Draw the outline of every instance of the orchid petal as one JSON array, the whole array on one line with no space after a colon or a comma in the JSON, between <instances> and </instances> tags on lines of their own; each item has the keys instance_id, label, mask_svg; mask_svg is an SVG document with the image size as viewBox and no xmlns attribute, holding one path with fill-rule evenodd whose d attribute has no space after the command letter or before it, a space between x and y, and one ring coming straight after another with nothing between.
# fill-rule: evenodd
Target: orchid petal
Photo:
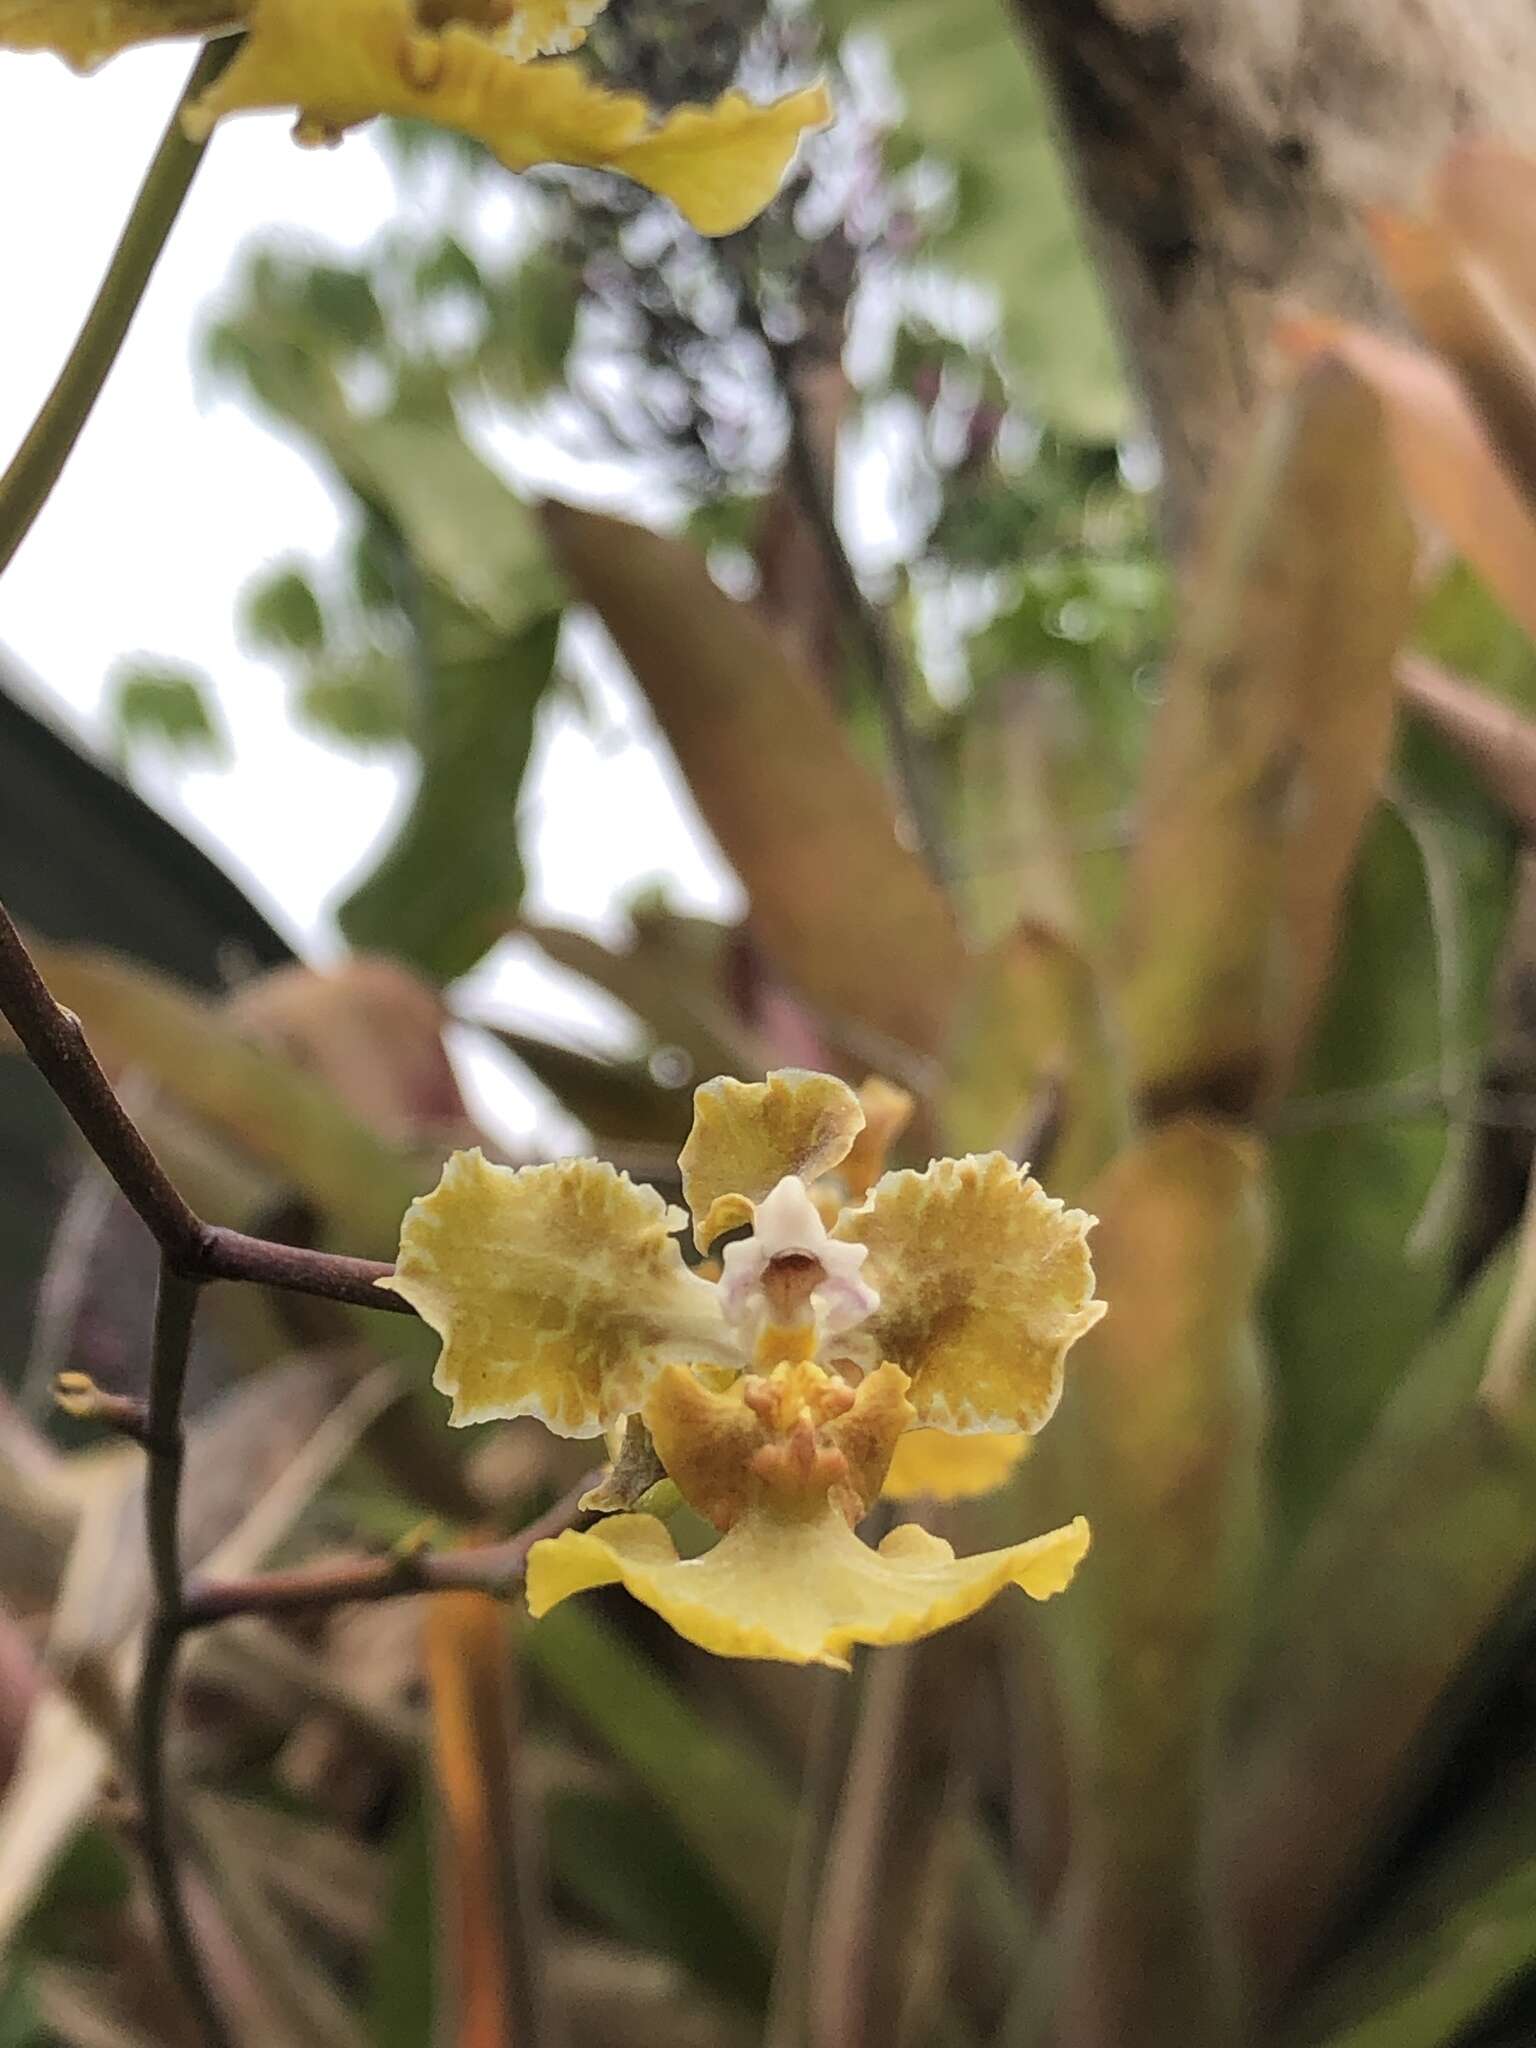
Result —
<instances>
[{"instance_id":1,"label":"orchid petal","mask_svg":"<svg viewBox=\"0 0 1536 2048\"><path fill-rule=\"evenodd\" d=\"M1065 1353L1103 1314L1105 1305L1092 1299L1093 1274L1086 1241L1093 1219L1054 1200L1001 1153L934 1162L924 1173L902 1171L885 1175L864 1204L839 1218L833 1237L869 1246L867 1276L880 1294L879 1310L845 1341L853 1355L896 1362L912 1377L911 1398L921 1422L951 1431L1035 1432L1050 1418L1060 1396Z\"/></svg>"},{"instance_id":2,"label":"orchid petal","mask_svg":"<svg viewBox=\"0 0 1536 2048\"><path fill-rule=\"evenodd\" d=\"M589 1532L568 1531L534 1545L528 1559L527 1594L535 1618L577 1592L618 1582L686 1639L719 1655L848 1668L847 1654L855 1644L889 1644L916 1640L973 1614L1011 1583L1041 1601L1065 1589L1090 1542L1084 1519L1028 1542L959 1560L948 1544L911 1524L892 1531L876 1551L862 1542L832 1508L815 1518L781 1518L761 1508L743 1516L704 1557L681 1561L663 1523L647 1515L619 1515Z\"/></svg>"},{"instance_id":3,"label":"orchid petal","mask_svg":"<svg viewBox=\"0 0 1536 2048\"><path fill-rule=\"evenodd\" d=\"M704 1251L727 1229L752 1220L753 1209L791 1176L810 1183L846 1158L865 1118L854 1092L834 1076L786 1068L755 1084L721 1076L695 1090L693 1127L679 1157L685 1201L695 1221L695 1240Z\"/></svg>"},{"instance_id":4,"label":"orchid petal","mask_svg":"<svg viewBox=\"0 0 1536 2048\"><path fill-rule=\"evenodd\" d=\"M476 1150L451 1156L436 1190L413 1203L403 1223L399 1263L387 1286L403 1297L444 1340L433 1384L453 1398L453 1425L533 1414L560 1436L593 1437L641 1406L648 1384L665 1365L678 1361L731 1362L737 1356L712 1285L686 1269L663 1198L601 1162L585 1159L512 1169L490 1163Z\"/></svg>"},{"instance_id":5,"label":"orchid petal","mask_svg":"<svg viewBox=\"0 0 1536 2048\"><path fill-rule=\"evenodd\" d=\"M554 162L617 171L670 198L701 233L722 234L746 225L774 196L804 131L828 120L831 107L823 87L808 88L761 107L732 92L709 107L683 107L657 121L642 98L608 91L570 60L519 63L482 30L450 21L440 31L424 30L407 0L251 0L249 36L236 60L185 117L189 134L204 136L219 117L239 111L292 106L298 110L300 138L323 140L379 113L426 120L479 138L513 171ZM529 36L575 37L582 9L542 6L530 17ZM519 49L517 16L508 31Z\"/></svg>"}]
</instances>

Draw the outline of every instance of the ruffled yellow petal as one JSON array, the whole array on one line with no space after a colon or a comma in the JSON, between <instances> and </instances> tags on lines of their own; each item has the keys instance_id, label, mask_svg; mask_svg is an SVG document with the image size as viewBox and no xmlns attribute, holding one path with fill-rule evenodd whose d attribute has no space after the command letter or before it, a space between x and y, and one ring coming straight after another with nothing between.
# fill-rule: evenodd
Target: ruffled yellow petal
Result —
<instances>
[{"instance_id":1,"label":"ruffled yellow petal","mask_svg":"<svg viewBox=\"0 0 1536 2048\"><path fill-rule=\"evenodd\" d=\"M482 31L453 21L438 31L423 28L407 0L252 0L249 37L236 61L185 117L189 133L202 136L221 115L249 109L295 106L302 139L322 139L377 114L419 118L477 137L514 171L546 162L616 170L671 198L700 231L717 235L742 226L773 197L803 130L828 118L830 104L819 86L761 108L732 93L709 108L683 108L656 123L642 98L606 91L572 61L519 62ZM529 37L576 33L583 9L540 3L530 16Z\"/></svg>"},{"instance_id":2,"label":"ruffled yellow petal","mask_svg":"<svg viewBox=\"0 0 1536 2048\"><path fill-rule=\"evenodd\" d=\"M884 1365L854 1389L811 1362L782 1363L768 1375L751 1375L723 1391L707 1389L692 1372L673 1367L659 1375L643 1413L660 1460L688 1503L718 1528L726 1531L755 1506L771 1503L779 1512L819 1516L829 1499L852 1522L878 1498L896 1445L912 1418L904 1372Z\"/></svg>"},{"instance_id":3,"label":"ruffled yellow petal","mask_svg":"<svg viewBox=\"0 0 1536 2048\"><path fill-rule=\"evenodd\" d=\"M53 51L78 70L88 70L125 48L164 38L210 35L238 26L247 11L243 0L0 0L0 48Z\"/></svg>"},{"instance_id":4,"label":"ruffled yellow petal","mask_svg":"<svg viewBox=\"0 0 1536 2048\"><path fill-rule=\"evenodd\" d=\"M783 1069L754 1084L722 1076L695 1090L693 1127L679 1157L685 1201L695 1221L695 1240L703 1251L725 1230L751 1220L751 1205L762 1201L785 1178L793 1175L809 1183L844 1160L865 1121L857 1097L839 1078L804 1070Z\"/></svg>"},{"instance_id":5,"label":"ruffled yellow petal","mask_svg":"<svg viewBox=\"0 0 1536 2048\"><path fill-rule=\"evenodd\" d=\"M712 1285L689 1272L669 1228L670 1214L660 1195L593 1159L512 1169L488 1163L476 1150L451 1156L436 1190L413 1203L404 1220L399 1261L389 1287L408 1301L444 1341L433 1384L453 1399L453 1425L533 1414L561 1436L591 1437L640 1407L649 1382L664 1365L681 1360L729 1361L735 1355Z\"/></svg>"},{"instance_id":6,"label":"ruffled yellow petal","mask_svg":"<svg viewBox=\"0 0 1536 2048\"><path fill-rule=\"evenodd\" d=\"M737 91L728 92L709 107L681 106L653 131L617 158L611 167L669 199L698 232L712 237L735 232L753 220L776 195L803 133L826 125L833 111L825 88L818 84L790 94L766 106L756 104Z\"/></svg>"},{"instance_id":7,"label":"ruffled yellow petal","mask_svg":"<svg viewBox=\"0 0 1536 2048\"><path fill-rule=\"evenodd\" d=\"M1094 1299L1087 1235L1094 1219L1050 1197L1000 1152L933 1163L924 1173L905 1171L885 1175L863 1206L844 1213L832 1235L870 1247L864 1275L880 1294L880 1306L864 1325L839 1340L856 1357L896 1361L912 1377L911 1398L920 1421L950 1431L1036 1431L1048 1420L1059 1399L1066 1351L1105 1311Z\"/></svg>"},{"instance_id":8,"label":"ruffled yellow petal","mask_svg":"<svg viewBox=\"0 0 1536 2048\"><path fill-rule=\"evenodd\" d=\"M900 1438L882 1490L886 1498L900 1501L921 1498L942 1502L981 1497L1004 1485L1028 1450L1031 1440L1025 1433L957 1435L934 1429L914 1429Z\"/></svg>"},{"instance_id":9,"label":"ruffled yellow petal","mask_svg":"<svg viewBox=\"0 0 1536 2048\"><path fill-rule=\"evenodd\" d=\"M528 1560L527 1598L535 1618L582 1590L617 1583L659 1614L684 1638L715 1654L847 1667L847 1652L856 1644L891 1644L919 1639L976 1612L1011 1583L1041 1601L1065 1589L1090 1544L1084 1519L1025 1543L959 1560L947 1543L910 1524L892 1531L876 1551L861 1542L831 1508L815 1519L782 1519L760 1510L744 1516L704 1557L681 1561L663 1524L645 1515L621 1515L588 1532L569 1532L534 1545Z\"/></svg>"}]
</instances>

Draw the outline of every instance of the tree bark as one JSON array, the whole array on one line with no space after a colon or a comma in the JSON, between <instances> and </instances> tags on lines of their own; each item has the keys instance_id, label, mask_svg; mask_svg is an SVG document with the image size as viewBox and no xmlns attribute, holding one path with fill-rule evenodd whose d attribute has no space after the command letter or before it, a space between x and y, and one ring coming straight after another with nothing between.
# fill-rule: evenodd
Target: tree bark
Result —
<instances>
[{"instance_id":1,"label":"tree bark","mask_svg":"<svg viewBox=\"0 0 1536 2048\"><path fill-rule=\"evenodd\" d=\"M1475 133L1536 145L1536 7L1531 0L1007 0L1035 49L1059 114L1136 385L1164 457L1169 538L1177 549L1188 542L1207 483L1263 386L1265 338L1277 309L1293 305L1393 325L1400 323L1358 223L1367 204L1412 205L1431 169L1455 137Z\"/></svg>"}]
</instances>

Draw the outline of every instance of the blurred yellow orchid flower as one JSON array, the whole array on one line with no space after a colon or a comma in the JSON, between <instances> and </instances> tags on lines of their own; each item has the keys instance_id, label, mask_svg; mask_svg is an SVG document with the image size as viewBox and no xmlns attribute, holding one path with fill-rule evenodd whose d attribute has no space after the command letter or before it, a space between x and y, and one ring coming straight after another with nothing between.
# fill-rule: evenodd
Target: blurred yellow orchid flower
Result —
<instances>
[{"instance_id":1,"label":"blurred yellow orchid flower","mask_svg":"<svg viewBox=\"0 0 1536 2048\"><path fill-rule=\"evenodd\" d=\"M131 45L167 37L247 31L235 60L184 116L189 133L201 139L224 114L289 106L297 111L296 137L309 144L328 141L380 113L424 120L474 136L514 171L552 162L615 171L671 199L698 231L716 236L744 227L775 195L803 133L830 118L828 94L817 84L761 106L732 91L708 107L685 106L658 118L641 97L606 90L575 62L551 54L577 47L605 0L243 0L0 0L0 47L50 49L84 69Z\"/></svg>"},{"instance_id":2,"label":"blurred yellow orchid flower","mask_svg":"<svg viewBox=\"0 0 1536 2048\"><path fill-rule=\"evenodd\" d=\"M680 1560L657 1517L625 1513L534 1548L528 1598L536 1614L585 1587L620 1581L692 1640L725 1654L839 1663L852 1643L907 1641L969 1614L1011 1582L1042 1599L1065 1584L1087 1544L1086 1524L966 1561L926 1533L905 1526L872 1551L852 1531L881 1492L955 1500L1001 1484L1058 1399L1066 1350L1099 1316L1086 1240L1092 1219L1052 1199L998 1153L875 1177L900 1120L886 1092L882 1134L840 1183L864 1200L839 1208L832 1184L866 1126L862 1102L838 1079L787 1070L756 1084L720 1079L696 1091L694 1126L679 1162L700 1248L746 1226L721 1252L716 1282L687 1267L675 1235L689 1219L611 1167L591 1159L511 1170L462 1153L406 1215L392 1286L444 1339L434 1383L452 1398L455 1424L533 1414L563 1436L595 1436L639 1415L655 1455L633 1458L635 1422L627 1426L636 1490L608 1482L593 1499L604 1508L628 1509L660 1469L723 1536L705 1558Z\"/></svg>"}]
</instances>

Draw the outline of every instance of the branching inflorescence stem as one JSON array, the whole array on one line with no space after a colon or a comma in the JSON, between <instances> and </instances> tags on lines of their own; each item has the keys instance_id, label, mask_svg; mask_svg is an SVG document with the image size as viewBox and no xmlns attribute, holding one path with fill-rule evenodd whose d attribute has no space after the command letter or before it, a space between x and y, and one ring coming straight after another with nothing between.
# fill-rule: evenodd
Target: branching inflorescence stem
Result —
<instances>
[{"instance_id":1,"label":"branching inflorescence stem","mask_svg":"<svg viewBox=\"0 0 1536 2048\"><path fill-rule=\"evenodd\" d=\"M401 1298L375 1284L393 1271L388 1265L258 1239L205 1222L187 1204L128 1115L75 1018L52 997L9 914L0 904L0 1015L5 1019L90 1148L160 1247L161 1258L147 1406L105 1398L93 1411L142 1445L148 1459L145 1524L154 1601L135 1704L135 1749L145 1863L170 1961L210 2048L228 2048L230 2038L198 1951L181 1881L177 1825L166 1772L166 1735L179 1644L186 1633L238 1615L274 1616L419 1592L472 1589L504 1598L520 1586L532 1544L577 1522L581 1497L599 1475L590 1473L544 1516L504 1542L442 1552L408 1551L188 1586L183 1579L179 1535L184 1438L182 1394L201 1285L216 1280L251 1282L396 1312L413 1313Z\"/></svg>"}]
</instances>

